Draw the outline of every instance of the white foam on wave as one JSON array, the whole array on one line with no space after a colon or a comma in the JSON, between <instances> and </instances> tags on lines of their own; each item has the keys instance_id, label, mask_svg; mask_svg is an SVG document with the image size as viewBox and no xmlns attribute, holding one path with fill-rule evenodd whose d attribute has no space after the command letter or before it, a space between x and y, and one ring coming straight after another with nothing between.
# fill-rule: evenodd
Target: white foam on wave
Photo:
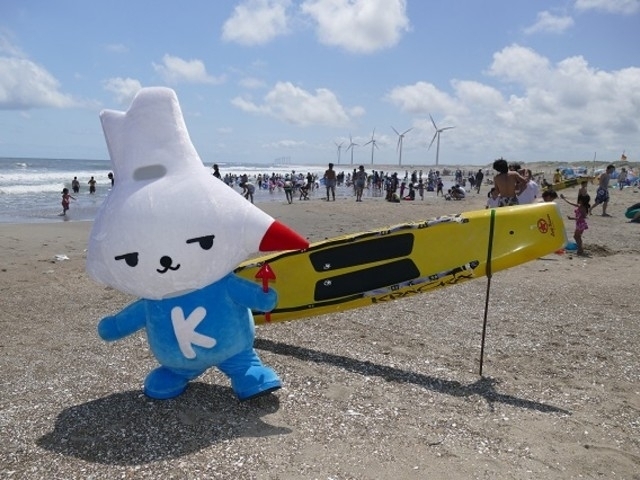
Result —
<instances>
[{"instance_id":1,"label":"white foam on wave","mask_svg":"<svg viewBox=\"0 0 640 480\"><path fill-rule=\"evenodd\" d=\"M19 195L39 193L47 193L56 192L60 194L65 185L62 181L58 183L42 183L27 185L29 184L22 184L6 185L0 186L0 195Z\"/></svg>"},{"instance_id":2,"label":"white foam on wave","mask_svg":"<svg viewBox=\"0 0 640 480\"><path fill-rule=\"evenodd\" d=\"M93 175L99 186L103 186L110 185L110 181L107 177L107 173L111 170L97 171L79 171L75 174L71 176L63 172L41 171L37 171L27 170L7 172L0 175L0 193L9 194L17 194L30 193L40 191L46 192L57 191L61 191L63 187L70 188L74 176L77 176L82 189L88 190L88 181Z\"/></svg>"}]
</instances>

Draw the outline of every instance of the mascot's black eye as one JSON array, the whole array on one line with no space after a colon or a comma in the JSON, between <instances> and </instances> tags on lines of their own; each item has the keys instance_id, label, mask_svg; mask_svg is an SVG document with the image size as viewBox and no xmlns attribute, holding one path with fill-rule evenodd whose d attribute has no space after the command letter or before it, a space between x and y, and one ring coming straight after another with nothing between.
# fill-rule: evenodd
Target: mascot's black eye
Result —
<instances>
[{"instance_id":1,"label":"mascot's black eye","mask_svg":"<svg viewBox=\"0 0 640 480\"><path fill-rule=\"evenodd\" d=\"M215 235L207 235L205 236L189 239L185 242L188 244L197 242L203 250L208 250L212 248Z\"/></svg>"},{"instance_id":2,"label":"mascot's black eye","mask_svg":"<svg viewBox=\"0 0 640 480\"><path fill-rule=\"evenodd\" d=\"M138 255L137 251L132 253L124 254L125 255L120 255L115 257L115 260L125 260L128 266L133 267L137 266L138 262Z\"/></svg>"}]
</instances>

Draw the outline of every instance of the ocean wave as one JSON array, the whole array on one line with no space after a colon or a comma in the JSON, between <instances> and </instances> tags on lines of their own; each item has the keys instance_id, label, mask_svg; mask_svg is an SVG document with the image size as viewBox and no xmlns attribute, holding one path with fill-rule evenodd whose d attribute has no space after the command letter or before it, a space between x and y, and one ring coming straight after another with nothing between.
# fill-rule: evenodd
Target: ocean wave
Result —
<instances>
[{"instance_id":1,"label":"ocean wave","mask_svg":"<svg viewBox=\"0 0 640 480\"><path fill-rule=\"evenodd\" d=\"M61 181L60 183L53 183L49 184L41 183L27 185L29 184L0 185L0 194L5 195L21 195L39 193L51 193L53 192L60 193L65 186Z\"/></svg>"}]
</instances>

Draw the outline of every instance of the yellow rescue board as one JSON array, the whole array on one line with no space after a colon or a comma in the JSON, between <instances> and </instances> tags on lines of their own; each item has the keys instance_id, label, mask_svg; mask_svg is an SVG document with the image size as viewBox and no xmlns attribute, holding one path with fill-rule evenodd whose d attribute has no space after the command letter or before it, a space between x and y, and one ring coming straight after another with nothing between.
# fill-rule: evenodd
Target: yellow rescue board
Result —
<instances>
[{"instance_id":1,"label":"yellow rescue board","mask_svg":"<svg viewBox=\"0 0 640 480\"><path fill-rule=\"evenodd\" d=\"M535 204L474 211L417 222L407 223L377 230L347 235L311 244L307 250L281 252L243 262L234 272L241 277L261 283L262 279L255 276L266 263L276 277L268 283L279 294L276 308L266 316L264 312L253 312L256 324L298 319L380 303L463 282L530 261L558 250L566 244L565 228L558 207L553 203Z\"/></svg>"}]
</instances>

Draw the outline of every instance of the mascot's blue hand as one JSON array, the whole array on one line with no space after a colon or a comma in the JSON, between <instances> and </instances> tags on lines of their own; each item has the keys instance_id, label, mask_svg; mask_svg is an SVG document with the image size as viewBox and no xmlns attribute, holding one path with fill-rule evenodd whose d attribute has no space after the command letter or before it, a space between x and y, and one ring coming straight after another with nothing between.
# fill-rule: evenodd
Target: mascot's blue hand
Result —
<instances>
[{"instance_id":1,"label":"mascot's blue hand","mask_svg":"<svg viewBox=\"0 0 640 480\"><path fill-rule=\"evenodd\" d=\"M262 312L263 311L267 312L273 310L277 304L278 297L277 293L274 289L269 287L267 292L263 292L263 299L264 303Z\"/></svg>"},{"instance_id":2,"label":"mascot's blue hand","mask_svg":"<svg viewBox=\"0 0 640 480\"><path fill-rule=\"evenodd\" d=\"M223 279L226 284L226 290L232 300L241 305L253 310L264 312L270 312L277 304L277 293L273 288L269 287L267 291L263 291L263 287L253 282L249 281L234 274L232 274Z\"/></svg>"},{"instance_id":3,"label":"mascot's blue hand","mask_svg":"<svg viewBox=\"0 0 640 480\"><path fill-rule=\"evenodd\" d=\"M119 331L117 324L116 317L114 316L107 316L102 319L99 323L97 328L99 336L106 341L112 341L120 339L122 336Z\"/></svg>"}]
</instances>

